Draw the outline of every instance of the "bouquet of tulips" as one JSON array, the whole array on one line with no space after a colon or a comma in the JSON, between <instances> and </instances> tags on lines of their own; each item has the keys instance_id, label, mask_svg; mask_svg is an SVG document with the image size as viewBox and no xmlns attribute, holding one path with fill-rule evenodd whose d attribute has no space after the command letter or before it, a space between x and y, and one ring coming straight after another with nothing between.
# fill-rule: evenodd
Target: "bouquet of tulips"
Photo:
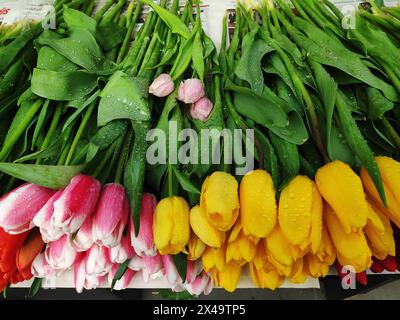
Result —
<instances>
[{"instance_id":1,"label":"bouquet of tulips","mask_svg":"<svg viewBox=\"0 0 400 320\"><path fill-rule=\"evenodd\" d=\"M220 54L202 28L199 1L189 1L181 8L178 1L109 0L94 13L96 1L58 0L55 4L57 26L55 30L44 29L41 23L5 39L0 46L0 289L35 276L32 291L36 292L42 281L72 270L77 291L96 288L106 282L115 289L127 288L140 274L146 281L164 275L174 292L186 290L193 295L210 292L214 284L234 292L244 268L249 268L252 280L257 287L276 289L287 278L294 283L304 283L308 277L325 277L334 264L342 276L346 269L356 273L359 282L366 283L365 269L397 271L397 246L400 223L400 164L397 160L400 147L400 71L395 58L400 57L397 8L378 7L372 0L370 7L362 7L354 16L355 28L343 29L343 14L329 1L310 0L285 2L268 0L249 8L238 1L235 29L228 45L226 18L223 22L223 36ZM220 144L212 145L204 163L176 163L176 154L170 151L157 156L165 161L148 163L149 141L162 132L170 149L184 144L173 133L187 128L201 137L202 130L212 130ZM236 175L242 164L225 158L223 130L252 130L255 144L249 151L256 167L244 176ZM140 28L136 29L144 4L152 8Z\"/></svg>"}]
</instances>

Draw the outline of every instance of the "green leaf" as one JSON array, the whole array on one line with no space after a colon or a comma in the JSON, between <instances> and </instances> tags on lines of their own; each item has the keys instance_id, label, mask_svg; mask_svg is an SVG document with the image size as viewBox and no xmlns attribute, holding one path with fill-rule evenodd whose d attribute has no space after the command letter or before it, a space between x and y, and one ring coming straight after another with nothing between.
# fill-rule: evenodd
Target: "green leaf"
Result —
<instances>
[{"instance_id":1,"label":"green leaf","mask_svg":"<svg viewBox=\"0 0 400 320\"><path fill-rule=\"evenodd\" d=\"M97 32L97 39L100 44L104 49L108 51L112 49L117 47L123 43L126 33L126 29L121 27L115 22L110 22L106 24L99 24Z\"/></svg>"},{"instance_id":2,"label":"green leaf","mask_svg":"<svg viewBox=\"0 0 400 320\"><path fill-rule=\"evenodd\" d=\"M193 184L186 175L182 173L174 166L173 165L173 169L176 176L180 184L184 190L190 193L199 194L200 196L200 191L198 187Z\"/></svg>"},{"instance_id":3,"label":"green leaf","mask_svg":"<svg viewBox=\"0 0 400 320\"><path fill-rule=\"evenodd\" d=\"M368 87L366 89L368 104L368 118L372 120L376 120L382 118L386 112L392 110L394 107L394 103L387 99L385 97L380 91L374 88Z\"/></svg>"},{"instance_id":4,"label":"green leaf","mask_svg":"<svg viewBox=\"0 0 400 320\"><path fill-rule=\"evenodd\" d=\"M63 18L65 23L67 24L68 28L79 27L86 29L94 35L96 34L96 30L97 24L96 20L94 19L82 12L74 9L69 8L68 6L64 5L63 12Z\"/></svg>"},{"instance_id":5,"label":"green leaf","mask_svg":"<svg viewBox=\"0 0 400 320\"><path fill-rule=\"evenodd\" d=\"M34 280L30 288L28 295L29 298L36 296L36 295L41 288L42 286L42 278L34 278Z\"/></svg>"},{"instance_id":6,"label":"green leaf","mask_svg":"<svg viewBox=\"0 0 400 320\"><path fill-rule=\"evenodd\" d=\"M63 72L59 72L39 69L35 68L33 74L31 82L32 88L32 92L39 96L52 100L61 101L65 101L76 100L85 96L92 92L97 86L97 76L86 72L87 71Z\"/></svg>"},{"instance_id":7,"label":"green leaf","mask_svg":"<svg viewBox=\"0 0 400 320\"><path fill-rule=\"evenodd\" d=\"M43 127L46 119L48 107L49 107L50 101L48 100L46 100L40 112L37 123L35 127L34 133L32 139L32 147L35 146L35 145Z\"/></svg>"},{"instance_id":8,"label":"green leaf","mask_svg":"<svg viewBox=\"0 0 400 320\"><path fill-rule=\"evenodd\" d=\"M197 32L194 41L192 53L193 66L201 81L204 82L205 64L204 54L203 50L204 51L202 43L201 34L200 32Z\"/></svg>"},{"instance_id":9,"label":"green leaf","mask_svg":"<svg viewBox=\"0 0 400 320\"><path fill-rule=\"evenodd\" d=\"M128 269L129 263L130 263L130 259L129 259L122 264L119 264L119 266L112 281L111 288L112 289L113 289L117 281L121 279L124 275Z\"/></svg>"},{"instance_id":10,"label":"green leaf","mask_svg":"<svg viewBox=\"0 0 400 320\"><path fill-rule=\"evenodd\" d=\"M38 69L42 69L60 72L71 72L76 71L80 68L72 62L52 48L47 46L45 46L40 48L38 55L37 66Z\"/></svg>"},{"instance_id":11,"label":"green leaf","mask_svg":"<svg viewBox=\"0 0 400 320\"><path fill-rule=\"evenodd\" d=\"M21 180L52 189L61 189L66 187L74 176L82 172L85 166L86 165L72 166L53 166L29 164L3 163L0 163L0 171Z\"/></svg>"},{"instance_id":12,"label":"green leaf","mask_svg":"<svg viewBox=\"0 0 400 320\"><path fill-rule=\"evenodd\" d=\"M187 255L183 253L178 253L180 254L174 255L172 257L173 259L178 272L183 282L187 281L186 280L187 268Z\"/></svg>"},{"instance_id":13,"label":"green leaf","mask_svg":"<svg viewBox=\"0 0 400 320\"><path fill-rule=\"evenodd\" d=\"M22 75L24 65L22 59L20 59L10 67L4 75L0 75L0 100L4 98L9 95L12 91L16 90L17 85L18 86L20 79Z\"/></svg>"},{"instance_id":14,"label":"green leaf","mask_svg":"<svg viewBox=\"0 0 400 320\"><path fill-rule=\"evenodd\" d=\"M170 300L189 300L193 299L193 296L186 290L182 292L173 292L172 290L166 289L162 289L160 290L159 291L160 295L163 299Z\"/></svg>"},{"instance_id":15,"label":"green leaf","mask_svg":"<svg viewBox=\"0 0 400 320\"><path fill-rule=\"evenodd\" d=\"M194 41L196 32L194 30L191 35L188 39L183 41L181 44L178 55L172 68L170 72L170 76L175 80L179 79L186 71L188 68L192 59L194 47Z\"/></svg>"},{"instance_id":16,"label":"green leaf","mask_svg":"<svg viewBox=\"0 0 400 320\"><path fill-rule=\"evenodd\" d=\"M102 126L113 120L120 119L128 119L136 121L148 121L150 118L150 111L148 101L148 86L147 82L139 78L133 78L118 70L110 79L106 86L100 94L101 98L98 111L98 124Z\"/></svg>"},{"instance_id":17,"label":"green leaf","mask_svg":"<svg viewBox=\"0 0 400 320\"><path fill-rule=\"evenodd\" d=\"M176 33L182 36L183 38L188 39L190 36L190 31L188 27L182 22L180 18L176 15L156 4L151 0L138 0L141 2L151 7L159 16L166 24L171 30L174 33Z\"/></svg>"}]
</instances>

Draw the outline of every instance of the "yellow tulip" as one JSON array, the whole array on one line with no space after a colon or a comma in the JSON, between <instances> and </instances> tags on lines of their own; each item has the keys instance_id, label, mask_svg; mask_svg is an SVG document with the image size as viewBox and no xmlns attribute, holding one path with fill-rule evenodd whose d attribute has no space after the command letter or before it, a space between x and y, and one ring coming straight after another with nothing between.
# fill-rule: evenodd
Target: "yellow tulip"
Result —
<instances>
[{"instance_id":1,"label":"yellow tulip","mask_svg":"<svg viewBox=\"0 0 400 320\"><path fill-rule=\"evenodd\" d=\"M349 265L353 267L357 273L364 271L372 265L372 254L365 237L362 231L354 231L350 233L346 233L344 228L330 206L326 205L324 207L324 217L333 243L336 249L338 261L343 266Z\"/></svg>"},{"instance_id":2,"label":"yellow tulip","mask_svg":"<svg viewBox=\"0 0 400 320\"><path fill-rule=\"evenodd\" d=\"M166 198L160 201L156 207L153 225L154 241L156 247L161 254L176 254L184 250L189 240L190 235L189 216L189 206L185 199L173 196L173 197Z\"/></svg>"},{"instance_id":3,"label":"yellow tulip","mask_svg":"<svg viewBox=\"0 0 400 320\"><path fill-rule=\"evenodd\" d=\"M229 231L238 218L239 212L238 182L236 180L232 175L224 172L215 172L205 179L202 188L200 204L201 208L205 212L209 222L216 228L221 231Z\"/></svg>"},{"instance_id":4,"label":"yellow tulip","mask_svg":"<svg viewBox=\"0 0 400 320\"><path fill-rule=\"evenodd\" d=\"M311 250L315 253L321 243L322 220L322 199L313 181L304 176L297 176L284 188L280 196L279 207L279 213L278 217L281 230L284 235L289 242L303 251L311 244Z\"/></svg>"},{"instance_id":5,"label":"yellow tulip","mask_svg":"<svg viewBox=\"0 0 400 320\"><path fill-rule=\"evenodd\" d=\"M362 167L360 175L365 189L379 207L380 211L386 215L391 220L400 228L400 162L394 160L388 157L376 157L375 159L379 169L381 176L384 188L387 203L387 207L385 207L381 200L376 188L366 169Z\"/></svg>"},{"instance_id":6,"label":"yellow tulip","mask_svg":"<svg viewBox=\"0 0 400 320\"><path fill-rule=\"evenodd\" d=\"M253 260L256 254L257 244L253 243L249 238L245 236L241 225L239 220L235 225L231 232L230 236L228 240L226 256L226 262L228 263L234 261L240 265L244 265L245 263Z\"/></svg>"},{"instance_id":7,"label":"yellow tulip","mask_svg":"<svg viewBox=\"0 0 400 320\"><path fill-rule=\"evenodd\" d=\"M289 277L289 280L293 283L297 284L301 284L305 282L307 279L307 270L304 265L303 260L303 258L301 259L296 260L292 266L292 271Z\"/></svg>"},{"instance_id":8,"label":"yellow tulip","mask_svg":"<svg viewBox=\"0 0 400 320\"><path fill-rule=\"evenodd\" d=\"M329 272L329 265L322 262L314 255L310 253L304 257L305 261L304 261L308 269L309 274L313 277L316 278L325 277Z\"/></svg>"},{"instance_id":9,"label":"yellow tulip","mask_svg":"<svg viewBox=\"0 0 400 320\"><path fill-rule=\"evenodd\" d=\"M274 184L271 177L265 170L255 170L244 176L241 182L239 191L240 195L240 214L243 231L246 236L250 236L258 238L265 238L274 228L277 221L277 213Z\"/></svg>"},{"instance_id":10,"label":"yellow tulip","mask_svg":"<svg viewBox=\"0 0 400 320\"><path fill-rule=\"evenodd\" d=\"M368 221L366 226L364 230L368 242L373 255L379 260L384 260L388 255L395 256L395 240L393 234L393 230L389 219L380 211L378 207L372 204L371 209L371 213L375 216L374 220ZM380 221L383 228L377 223L372 223L376 218Z\"/></svg>"},{"instance_id":11,"label":"yellow tulip","mask_svg":"<svg viewBox=\"0 0 400 320\"><path fill-rule=\"evenodd\" d=\"M188 243L188 260L194 261L200 259L203 254L206 248L206 244L199 239L194 233L192 233Z\"/></svg>"},{"instance_id":12,"label":"yellow tulip","mask_svg":"<svg viewBox=\"0 0 400 320\"><path fill-rule=\"evenodd\" d=\"M219 286L225 289L226 291L231 292L235 291L237 287L240 278L242 267L238 264L234 262L229 262L231 263L226 264L225 269L222 271L215 270L213 274L213 278L216 286Z\"/></svg>"},{"instance_id":13,"label":"yellow tulip","mask_svg":"<svg viewBox=\"0 0 400 320\"><path fill-rule=\"evenodd\" d=\"M320 168L316 175L316 182L318 189L322 196L331 207L342 225L345 233L349 234L353 231L360 231L366 225L369 207L366 200L361 180L351 168L350 166L340 161L334 161Z\"/></svg>"},{"instance_id":14,"label":"yellow tulip","mask_svg":"<svg viewBox=\"0 0 400 320\"><path fill-rule=\"evenodd\" d=\"M211 247L215 247L216 248L221 247L225 240L225 233L216 229L215 227L210 224L208 220L205 212L198 206L196 206L191 209L190 214L190 224L193 231L202 242Z\"/></svg>"},{"instance_id":15,"label":"yellow tulip","mask_svg":"<svg viewBox=\"0 0 400 320\"><path fill-rule=\"evenodd\" d=\"M226 261L226 244L224 244L219 248L217 248L207 247L204 252L202 256L202 263L203 267L206 272L211 272L214 270L218 271L222 271L225 269Z\"/></svg>"},{"instance_id":16,"label":"yellow tulip","mask_svg":"<svg viewBox=\"0 0 400 320\"><path fill-rule=\"evenodd\" d=\"M252 280L255 285L260 288L268 288L274 290L280 286L283 282L284 278L268 261L264 244L261 240L257 248L257 252L255 257L253 261L249 265L249 269Z\"/></svg>"}]
</instances>

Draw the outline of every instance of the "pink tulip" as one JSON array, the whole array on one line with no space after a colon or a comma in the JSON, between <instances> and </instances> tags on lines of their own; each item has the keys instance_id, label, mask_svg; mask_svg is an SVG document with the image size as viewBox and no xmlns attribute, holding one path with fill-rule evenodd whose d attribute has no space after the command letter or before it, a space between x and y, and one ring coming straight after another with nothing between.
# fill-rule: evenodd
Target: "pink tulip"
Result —
<instances>
[{"instance_id":1,"label":"pink tulip","mask_svg":"<svg viewBox=\"0 0 400 320\"><path fill-rule=\"evenodd\" d=\"M176 292L180 292L184 291L183 283L182 279L179 274L171 256L169 255L161 255L161 257L163 264L163 270L167 280L171 287L172 291Z\"/></svg>"},{"instance_id":2,"label":"pink tulip","mask_svg":"<svg viewBox=\"0 0 400 320\"><path fill-rule=\"evenodd\" d=\"M119 184L112 183L105 186L102 191L100 197L95 214L93 218L93 234L94 240L97 244L106 246L111 248L119 244L129 216L129 204L126 196L124 187Z\"/></svg>"},{"instance_id":3,"label":"pink tulip","mask_svg":"<svg viewBox=\"0 0 400 320\"><path fill-rule=\"evenodd\" d=\"M193 281L189 283L185 283L184 286L185 288L191 295L198 296L202 294L206 295L210 294L213 288L213 281L211 277L205 272L202 272L200 275L196 276L196 277Z\"/></svg>"},{"instance_id":4,"label":"pink tulip","mask_svg":"<svg viewBox=\"0 0 400 320\"><path fill-rule=\"evenodd\" d=\"M213 109L213 104L208 98L204 97L203 97L195 103L191 104L189 111L189 113L192 119L198 120L202 122L206 122L208 119Z\"/></svg>"},{"instance_id":5,"label":"pink tulip","mask_svg":"<svg viewBox=\"0 0 400 320\"><path fill-rule=\"evenodd\" d=\"M83 224L77 233L74 239L72 240L71 234L69 237L70 241L70 245L78 252L84 252L90 249L94 242L93 238L92 225L92 218L88 217Z\"/></svg>"},{"instance_id":6,"label":"pink tulip","mask_svg":"<svg viewBox=\"0 0 400 320\"><path fill-rule=\"evenodd\" d=\"M148 194L143 194L142 198L140 216L140 227L138 237L135 236L135 230L133 220L131 216L130 221L130 230L132 242L132 245L135 250L136 254L140 256L152 256L156 255L157 251L154 244L153 231L153 223L154 211L157 204L157 201L154 195Z\"/></svg>"},{"instance_id":7,"label":"pink tulip","mask_svg":"<svg viewBox=\"0 0 400 320\"><path fill-rule=\"evenodd\" d=\"M141 257L137 256L132 257L129 264L129 269L136 271L142 271L142 275L145 282L147 282L151 279L154 280L162 275L163 261L162 263L161 255L157 254L156 256L145 256Z\"/></svg>"},{"instance_id":8,"label":"pink tulip","mask_svg":"<svg viewBox=\"0 0 400 320\"><path fill-rule=\"evenodd\" d=\"M19 234L31 229L34 227L32 220L39 211L54 194L53 190L32 184L26 183L0 198L0 227L10 234Z\"/></svg>"},{"instance_id":9,"label":"pink tulip","mask_svg":"<svg viewBox=\"0 0 400 320\"><path fill-rule=\"evenodd\" d=\"M45 252L46 262L54 269L60 270L64 270L68 269L73 266L77 254L76 250L69 245L68 237L69 236L65 235L58 240L50 243L48 243Z\"/></svg>"},{"instance_id":10,"label":"pink tulip","mask_svg":"<svg viewBox=\"0 0 400 320\"><path fill-rule=\"evenodd\" d=\"M123 263L129 259L131 259L135 254L134 250L131 244L131 240L129 234L128 235L123 237L118 245L114 247L109 249L110 258L111 262L120 264Z\"/></svg>"},{"instance_id":11,"label":"pink tulip","mask_svg":"<svg viewBox=\"0 0 400 320\"><path fill-rule=\"evenodd\" d=\"M127 269L121 279L117 280L114 286L113 290L123 290L127 288L130 284L136 272L130 269ZM119 265L118 264L114 264L111 270L108 275L108 281L110 286L111 286L116 273L119 267Z\"/></svg>"},{"instance_id":12,"label":"pink tulip","mask_svg":"<svg viewBox=\"0 0 400 320\"><path fill-rule=\"evenodd\" d=\"M64 233L62 229L55 227L52 223L52 218L54 211L54 204L61 196L64 190L60 190L53 195L41 209L33 219L33 224L40 228L43 241L47 243L50 242L55 241L62 237Z\"/></svg>"},{"instance_id":13,"label":"pink tulip","mask_svg":"<svg viewBox=\"0 0 400 320\"><path fill-rule=\"evenodd\" d=\"M54 211L52 219L52 222L55 227L60 228L66 233L71 234L76 232L80 228L87 217L92 215L96 207L101 188L100 182L90 176L80 175L76 175L71 181L64 191L60 198L54 203Z\"/></svg>"},{"instance_id":14,"label":"pink tulip","mask_svg":"<svg viewBox=\"0 0 400 320\"><path fill-rule=\"evenodd\" d=\"M86 273L86 269L87 257L88 253L84 254L85 253L80 253L74 265L74 284L75 288L78 293L82 293L84 288L87 290L95 289L100 286L103 282L105 276L90 275Z\"/></svg>"},{"instance_id":15,"label":"pink tulip","mask_svg":"<svg viewBox=\"0 0 400 320\"><path fill-rule=\"evenodd\" d=\"M87 252L85 257L86 261L86 268L85 270L87 275L91 275L99 277L100 276L104 276L111 270L112 264L109 257L109 249L105 247L94 244Z\"/></svg>"},{"instance_id":16,"label":"pink tulip","mask_svg":"<svg viewBox=\"0 0 400 320\"><path fill-rule=\"evenodd\" d=\"M196 79L190 79L183 81L180 85L177 99L187 104L191 104L196 102L205 96L205 91L203 85L200 80L195 78Z\"/></svg>"},{"instance_id":17,"label":"pink tulip","mask_svg":"<svg viewBox=\"0 0 400 320\"><path fill-rule=\"evenodd\" d=\"M45 254L41 253L35 259L32 263L31 268L31 272L33 276L33 277L40 278L45 278L53 274L55 271L48 263L46 259Z\"/></svg>"},{"instance_id":18,"label":"pink tulip","mask_svg":"<svg viewBox=\"0 0 400 320\"><path fill-rule=\"evenodd\" d=\"M149 88L149 93L154 95L158 97L165 97L169 95L174 91L175 87L173 80L168 74L162 74L156 78L152 83Z\"/></svg>"}]
</instances>

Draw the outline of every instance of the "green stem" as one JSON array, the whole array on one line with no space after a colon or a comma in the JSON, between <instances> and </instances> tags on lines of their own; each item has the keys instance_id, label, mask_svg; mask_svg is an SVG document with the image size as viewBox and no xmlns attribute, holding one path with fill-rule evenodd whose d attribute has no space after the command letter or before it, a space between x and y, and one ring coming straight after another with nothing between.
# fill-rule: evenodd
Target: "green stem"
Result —
<instances>
[{"instance_id":1,"label":"green stem","mask_svg":"<svg viewBox=\"0 0 400 320\"><path fill-rule=\"evenodd\" d=\"M133 136L133 130L131 126L129 126L120 155L115 176L115 182L117 183L121 183L123 174L125 167L126 162L128 158L129 154L130 147Z\"/></svg>"},{"instance_id":2,"label":"green stem","mask_svg":"<svg viewBox=\"0 0 400 320\"><path fill-rule=\"evenodd\" d=\"M386 118L387 117L383 117L382 120L382 122L385 128L390 135L397 149L400 150L400 137L399 135L390 123Z\"/></svg>"},{"instance_id":3,"label":"green stem","mask_svg":"<svg viewBox=\"0 0 400 320\"><path fill-rule=\"evenodd\" d=\"M92 113L97 102L93 102L85 113L83 117L82 121L75 136L70 149L68 153L67 157L65 161L65 165L69 165L71 162L77 145L88 123Z\"/></svg>"},{"instance_id":4,"label":"green stem","mask_svg":"<svg viewBox=\"0 0 400 320\"><path fill-rule=\"evenodd\" d=\"M116 0L108 0L102 8L96 13L95 18L95 19L98 23L100 20L107 11L113 4Z\"/></svg>"},{"instance_id":5,"label":"green stem","mask_svg":"<svg viewBox=\"0 0 400 320\"><path fill-rule=\"evenodd\" d=\"M96 178L97 177L101 174L106 165L109 164L109 161L112 156L115 149L115 148L114 144L113 146L110 146L107 150L99 164L96 168L92 174L92 176Z\"/></svg>"}]
</instances>

